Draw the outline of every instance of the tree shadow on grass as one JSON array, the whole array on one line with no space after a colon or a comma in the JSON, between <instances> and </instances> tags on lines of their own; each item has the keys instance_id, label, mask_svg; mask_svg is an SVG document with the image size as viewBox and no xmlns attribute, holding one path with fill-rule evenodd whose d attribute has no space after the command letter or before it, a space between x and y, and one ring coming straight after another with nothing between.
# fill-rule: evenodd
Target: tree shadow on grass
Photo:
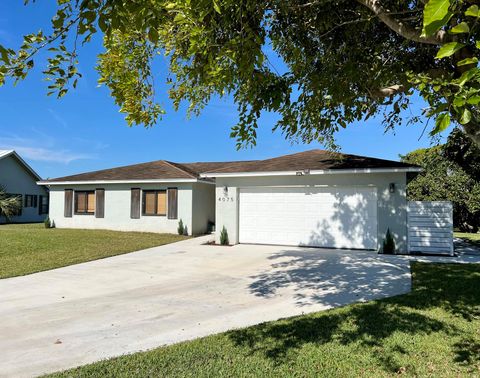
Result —
<instances>
[{"instance_id":1,"label":"tree shadow on grass","mask_svg":"<svg viewBox=\"0 0 480 378\"><path fill-rule=\"evenodd\" d=\"M277 364L285 364L305 345L313 345L327 347L351 346L360 347L374 359L387 373L396 373L403 368L398 363L398 357L409 353L403 341L419 336L439 333L447 339L460 337L463 341L452 344L451 348L456 357L451 362L472 364L480 362L480 344L478 340L469 336L465 331L457 327L453 318L459 317L468 322L478 320L478 309L480 298L480 267L455 264L430 264L414 263L414 290L409 294L361 304L357 304L334 310L262 324L258 326L229 332L228 337L238 346L247 347L250 353L260 353ZM401 338L395 339L397 334L404 334Z\"/></svg>"}]
</instances>

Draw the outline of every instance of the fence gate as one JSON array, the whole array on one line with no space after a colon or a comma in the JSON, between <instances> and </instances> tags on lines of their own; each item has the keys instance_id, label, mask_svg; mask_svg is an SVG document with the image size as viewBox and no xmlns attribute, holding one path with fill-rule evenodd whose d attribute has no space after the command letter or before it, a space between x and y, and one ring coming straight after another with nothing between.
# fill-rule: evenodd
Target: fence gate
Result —
<instances>
[{"instance_id":1,"label":"fence gate","mask_svg":"<svg viewBox=\"0 0 480 378\"><path fill-rule=\"evenodd\" d=\"M408 203L407 215L408 235L408 253L417 252L435 254L447 253L452 256L454 252L453 243L453 210L451 202L445 201L412 201Z\"/></svg>"}]
</instances>

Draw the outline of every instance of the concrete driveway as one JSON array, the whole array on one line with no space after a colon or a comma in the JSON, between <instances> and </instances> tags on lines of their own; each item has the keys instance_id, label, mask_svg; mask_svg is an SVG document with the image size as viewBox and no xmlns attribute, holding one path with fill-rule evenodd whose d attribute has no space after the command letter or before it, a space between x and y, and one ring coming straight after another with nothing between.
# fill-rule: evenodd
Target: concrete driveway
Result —
<instances>
[{"instance_id":1,"label":"concrete driveway","mask_svg":"<svg viewBox=\"0 0 480 378\"><path fill-rule=\"evenodd\" d=\"M123 255L21 277L0 280L0 376L32 376L64 369L119 355L138 351L266 321L325 309L357 301L362 301L404 293L410 290L409 259L392 256L380 256L373 252L244 245L225 247L201 245L209 237L203 237Z\"/></svg>"}]
</instances>

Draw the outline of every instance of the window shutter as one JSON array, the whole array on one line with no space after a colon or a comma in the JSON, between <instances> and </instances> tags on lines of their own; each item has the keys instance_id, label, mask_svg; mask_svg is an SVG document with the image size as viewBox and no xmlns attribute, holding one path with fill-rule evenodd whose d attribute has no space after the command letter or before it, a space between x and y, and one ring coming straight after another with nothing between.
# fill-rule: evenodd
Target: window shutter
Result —
<instances>
[{"instance_id":1,"label":"window shutter","mask_svg":"<svg viewBox=\"0 0 480 378\"><path fill-rule=\"evenodd\" d=\"M73 190L71 189L65 189L64 213L64 217L72 217L73 203Z\"/></svg>"},{"instance_id":2,"label":"window shutter","mask_svg":"<svg viewBox=\"0 0 480 378\"><path fill-rule=\"evenodd\" d=\"M105 196L105 190L103 189L96 189L95 194L96 194L95 203L95 217L98 218L104 218Z\"/></svg>"},{"instance_id":3,"label":"window shutter","mask_svg":"<svg viewBox=\"0 0 480 378\"><path fill-rule=\"evenodd\" d=\"M42 215L42 208L43 198L42 200L43 196L42 195L38 195L38 214L41 215Z\"/></svg>"},{"instance_id":4,"label":"window shutter","mask_svg":"<svg viewBox=\"0 0 480 378\"><path fill-rule=\"evenodd\" d=\"M132 188L131 191L131 213L130 217L133 219L139 219L140 217L140 191L142 191L138 188Z\"/></svg>"},{"instance_id":5,"label":"window shutter","mask_svg":"<svg viewBox=\"0 0 480 378\"><path fill-rule=\"evenodd\" d=\"M176 188L168 188L168 219L177 219L178 215L178 189Z\"/></svg>"},{"instance_id":6,"label":"window shutter","mask_svg":"<svg viewBox=\"0 0 480 378\"><path fill-rule=\"evenodd\" d=\"M39 196L35 195L33 197L33 206L35 209L38 205L38 197Z\"/></svg>"}]
</instances>

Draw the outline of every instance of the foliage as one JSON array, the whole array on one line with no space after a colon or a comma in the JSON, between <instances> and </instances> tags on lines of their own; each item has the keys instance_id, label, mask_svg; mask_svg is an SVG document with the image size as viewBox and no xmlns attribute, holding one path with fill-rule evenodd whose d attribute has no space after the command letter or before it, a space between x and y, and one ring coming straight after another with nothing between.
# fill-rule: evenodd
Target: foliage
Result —
<instances>
[{"instance_id":1,"label":"foliage","mask_svg":"<svg viewBox=\"0 0 480 378\"><path fill-rule=\"evenodd\" d=\"M479 304L480 300L480 264L429 264L412 262L412 291L407 294L279 320L151 350L118 357L54 374L48 377L150 377L154 376L177 377L391 377L397 376L414 377L477 377L480 366ZM318 293L320 302L324 293Z\"/></svg>"},{"instance_id":2,"label":"foliage","mask_svg":"<svg viewBox=\"0 0 480 378\"><path fill-rule=\"evenodd\" d=\"M228 245L229 243L228 233L224 225L223 227L220 234L220 244L223 245Z\"/></svg>"},{"instance_id":3,"label":"foliage","mask_svg":"<svg viewBox=\"0 0 480 378\"><path fill-rule=\"evenodd\" d=\"M425 169L407 184L407 195L410 200L440 201L447 200L453 202L454 216L454 225L464 231L470 232L478 230L480 223L480 182L456 162L461 162L468 169L475 166L478 162L467 159L462 161L454 152L464 150L465 137L457 132L453 132L445 145L413 151L402 157L402 161L421 166ZM468 141L470 145L467 156L475 155L477 147ZM457 156L457 161L451 161L449 156Z\"/></svg>"},{"instance_id":4,"label":"foliage","mask_svg":"<svg viewBox=\"0 0 480 378\"><path fill-rule=\"evenodd\" d=\"M412 93L417 90L430 105L426 115L437 118L432 135L445 130L451 121L460 122L467 133L480 145L477 105L480 101L477 64L479 27L477 6L466 0L401 1L397 0L270 0L264 1L200 0L58 0L57 10L52 19L52 33L41 32L26 35L22 46L17 50L0 46L0 85L10 78L15 82L24 78L33 67L39 50L48 47L50 55L44 74L50 81L49 92L61 97L76 84L81 75L78 71L78 48L97 34L103 37L104 50L98 57L99 83L107 86L130 125L155 125L165 111L156 101L154 78L160 76L153 69L156 58L162 57L169 65L164 89L178 110L182 102L188 103L188 114L197 115L213 96L231 96L238 107L239 119L230 135L238 140L237 147L255 145L259 118L264 111L279 113L279 120L273 127L291 141L311 142L317 140L335 149L334 133L353 122L364 120L378 113L384 113L384 124L387 129L402 123L419 121L420 114L406 116Z\"/></svg>"},{"instance_id":5,"label":"foliage","mask_svg":"<svg viewBox=\"0 0 480 378\"><path fill-rule=\"evenodd\" d=\"M44 220L44 227L48 229L48 228L52 228L52 223L48 215Z\"/></svg>"},{"instance_id":6,"label":"foliage","mask_svg":"<svg viewBox=\"0 0 480 378\"><path fill-rule=\"evenodd\" d=\"M178 224L178 228L177 229L178 235L183 235L185 230L185 229L182 219L180 219Z\"/></svg>"},{"instance_id":7,"label":"foliage","mask_svg":"<svg viewBox=\"0 0 480 378\"><path fill-rule=\"evenodd\" d=\"M22 207L22 203L20 198L16 196L12 196L7 193L4 187L0 185L0 216L4 216L8 222L12 216L16 215Z\"/></svg>"},{"instance_id":8,"label":"foliage","mask_svg":"<svg viewBox=\"0 0 480 378\"><path fill-rule=\"evenodd\" d=\"M43 224L12 224L0 226L0 278L4 278L23 275L52 269L131 252L184 240L186 237L173 234L166 234L135 232L125 232L102 230L70 229L59 229L45 230ZM51 228L55 227L53 220Z\"/></svg>"},{"instance_id":9,"label":"foliage","mask_svg":"<svg viewBox=\"0 0 480 378\"><path fill-rule=\"evenodd\" d=\"M383 246L382 250L383 254L395 254L395 242L393 237L391 233L389 228L388 227L385 238L383 241Z\"/></svg>"}]
</instances>

